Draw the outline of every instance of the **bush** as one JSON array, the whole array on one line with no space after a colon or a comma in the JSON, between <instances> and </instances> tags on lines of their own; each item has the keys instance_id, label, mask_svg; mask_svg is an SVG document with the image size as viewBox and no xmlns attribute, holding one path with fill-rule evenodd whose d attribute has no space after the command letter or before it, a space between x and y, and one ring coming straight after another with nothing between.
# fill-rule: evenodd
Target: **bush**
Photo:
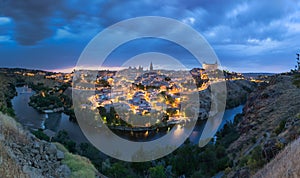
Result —
<instances>
[{"instance_id":1,"label":"bush","mask_svg":"<svg viewBox=\"0 0 300 178\"><path fill-rule=\"evenodd\" d=\"M79 156L80 155L75 155L71 153L61 144L56 142L57 143L53 143L56 145L57 149L65 153L65 157L62 161L62 163L66 165L70 168L71 172L71 177L74 178L79 178L77 177L84 178L96 177L96 173L97 171L96 169L91 162L87 158Z\"/></svg>"},{"instance_id":2,"label":"bush","mask_svg":"<svg viewBox=\"0 0 300 178\"><path fill-rule=\"evenodd\" d=\"M43 132L43 131L39 129L40 130L34 131L32 131L32 135L33 134L38 138L41 140L50 141L50 138L44 133Z\"/></svg>"},{"instance_id":3,"label":"bush","mask_svg":"<svg viewBox=\"0 0 300 178\"><path fill-rule=\"evenodd\" d=\"M166 178L165 172L164 171L164 167L160 165L159 166L153 167L149 169L150 177L151 178Z\"/></svg>"},{"instance_id":4,"label":"bush","mask_svg":"<svg viewBox=\"0 0 300 178\"><path fill-rule=\"evenodd\" d=\"M284 130L286 122L285 120L282 120L279 125L275 130L274 133L275 131L276 135L278 135Z\"/></svg>"},{"instance_id":5,"label":"bush","mask_svg":"<svg viewBox=\"0 0 300 178\"><path fill-rule=\"evenodd\" d=\"M256 146L258 147L255 147L251 153L251 154L248 160L247 165L249 166L251 170L255 172L259 169L262 168L266 161L263 159L262 150L261 146Z\"/></svg>"},{"instance_id":6,"label":"bush","mask_svg":"<svg viewBox=\"0 0 300 178\"><path fill-rule=\"evenodd\" d=\"M114 163L106 172L106 175L109 177L113 178L126 177L130 177L130 171L126 165L125 165L121 162L116 162L118 163Z\"/></svg>"},{"instance_id":7,"label":"bush","mask_svg":"<svg viewBox=\"0 0 300 178\"><path fill-rule=\"evenodd\" d=\"M85 158L78 155L75 155L71 153L67 152L66 154L65 152L65 158L62 162L67 165L70 169L72 173L71 172L71 177L76 178L80 177L85 178L83 177L89 178L96 177L95 172L96 174L96 170L95 168L89 160Z\"/></svg>"},{"instance_id":8,"label":"bush","mask_svg":"<svg viewBox=\"0 0 300 178\"><path fill-rule=\"evenodd\" d=\"M69 136L67 132L68 131L63 130L61 131L58 132L58 133L53 139L54 142L58 142L64 145L70 152L75 153L76 151L76 143L74 141L70 140Z\"/></svg>"},{"instance_id":9,"label":"bush","mask_svg":"<svg viewBox=\"0 0 300 178\"><path fill-rule=\"evenodd\" d=\"M300 74L296 74L294 75L293 84L296 85L299 89L300 85Z\"/></svg>"}]
</instances>

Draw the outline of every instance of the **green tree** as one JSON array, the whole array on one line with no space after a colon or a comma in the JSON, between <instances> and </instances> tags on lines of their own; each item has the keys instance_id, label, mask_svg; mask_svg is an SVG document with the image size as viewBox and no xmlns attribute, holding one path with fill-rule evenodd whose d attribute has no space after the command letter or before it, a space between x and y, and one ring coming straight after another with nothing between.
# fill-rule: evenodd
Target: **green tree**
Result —
<instances>
[{"instance_id":1,"label":"green tree","mask_svg":"<svg viewBox=\"0 0 300 178\"><path fill-rule=\"evenodd\" d=\"M54 142L58 142L64 145L70 152L75 153L76 151L76 143L74 141L70 140L69 136L67 131L63 130L59 131L58 133L53 139Z\"/></svg>"},{"instance_id":2,"label":"green tree","mask_svg":"<svg viewBox=\"0 0 300 178\"><path fill-rule=\"evenodd\" d=\"M107 174L108 177L114 178L129 177L130 177L130 170L126 167L125 166L125 165L120 162L117 162L112 165L110 169L108 169Z\"/></svg>"},{"instance_id":3,"label":"green tree","mask_svg":"<svg viewBox=\"0 0 300 178\"><path fill-rule=\"evenodd\" d=\"M149 170L149 174L150 178L165 178L167 177L164 171L164 167L161 165L153 167L152 166Z\"/></svg>"}]
</instances>

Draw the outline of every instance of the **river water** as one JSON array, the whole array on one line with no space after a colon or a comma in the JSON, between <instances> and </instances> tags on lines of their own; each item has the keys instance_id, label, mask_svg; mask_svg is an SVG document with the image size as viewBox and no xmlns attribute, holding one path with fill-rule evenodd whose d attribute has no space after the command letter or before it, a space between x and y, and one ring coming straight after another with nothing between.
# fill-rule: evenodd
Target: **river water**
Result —
<instances>
[{"instance_id":1,"label":"river water","mask_svg":"<svg viewBox=\"0 0 300 178\"><path fill-rule=\"evenodd\" d=\"M58 131L63 130L67 131L71 139L77 143L88 142L88 141L77 124L69 120L69 116L62 113L42 114L40 113L30 106L28 104L30 100L30 96L35 95L34 91L30 92L24 92L26 88L22 87L18 87L16 88L18 95L12 99L13 108L15 112L17 120L26 128L31 129L37 129L42 128L51 130L57 133ZM242 113L243 105L241 105L235 108L226 110L224 114L223 120L219 128L220 131L228 121L232 122L236 114ZM204 121L203 124L197 124L194 129L189 138L192 143L198 144L199 139L202 133L205 123ZM159 137L163 135L162 133L156 135ZM129 139L139 141L138 139L134 138Z\"/></svg>"},{"instance_id":2,"label":"river water","mask_svg":"<svg viewBox=\"0 0 300 178\"><path fill-rule=\"evenodd\" d=\"M31 96L36 93L34 91L30 92L26 92L26 87L18 87L16 88L18 95L13 98L12 101L13 108L15 112L18 122L22 124L26 128L34 130L41 128L49 129L55 132L62 130L66 130L68 133L71 139L78 143L84 142L88 142L87 140L81 131L80 127L76 123L69 121L69 116L63 113L52 113L47 115L40 113L28 104Z\"/></svg>"}]
</instances>

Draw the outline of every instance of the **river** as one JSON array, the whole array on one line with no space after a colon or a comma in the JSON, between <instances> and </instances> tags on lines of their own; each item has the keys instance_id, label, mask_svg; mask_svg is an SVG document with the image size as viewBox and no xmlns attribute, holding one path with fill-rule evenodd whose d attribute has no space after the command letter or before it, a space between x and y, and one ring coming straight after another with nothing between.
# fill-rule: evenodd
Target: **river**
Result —
<instances>
[{"instance_id":1,"label":"river","mask_svg":"<svg viewBox=\"0 0 300 178\"><path fill-rule=\"evenodd\" d=\"M48 129L53 131L57 133L61 130L66 130L72 140L73 140L77 143L88 142L88 141L77 124L69 120L69 116L62 113L54 113L46 115L40 113L36 110L30 106L28 104L30 100L30 96L34 95L35 93L34 91L30 92L22 92L27 88L21 87L16 88L18 95L13 98L12 101L13 108L15 112L17 120L26 128L34 130L41 128ZM236 114L242 113L243 105L237 107L232 109L227 109L224 114L223 120L219 128L220 131L228 121L232 122ZM202 133L205 122L202 124L197 124L189 138L192 143L198 144L199 139ZM160 137L166 133L160 133L153 137L155 138ZM140 141L139 138L128 138L131 140ZM125 137L134 137L129 135Z\"/></svg>"},{"instance_id":2,"label":"river","mask_svg":"<svg viewBox=\"0 0 300 178\"><path fill-rule=\"evenodd\" d=\"M34 130L41 128L49 129L57 133L61 130L66 130L68 133L71 139L78 143L87 142L87 140L81 131L80 127L76 123L69 121L69 116L63 113L52 113L47 115L40 113L28 104L31 96L35 94L35 91L30 92L26 92L26 87L17 87L16 90L18 95L13 98L12 101L13 108L15 112L18 122L22 124L25 128L29 129Z\"/></svg>"}]
</instances>

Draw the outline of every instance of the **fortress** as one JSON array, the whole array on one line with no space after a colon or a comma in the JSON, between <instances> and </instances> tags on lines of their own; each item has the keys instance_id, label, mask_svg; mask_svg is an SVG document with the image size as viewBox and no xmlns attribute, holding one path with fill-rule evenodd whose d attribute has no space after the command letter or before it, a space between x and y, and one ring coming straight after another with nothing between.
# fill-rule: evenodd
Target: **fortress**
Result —
<instances>
[{"instance_id":1,"label":"fortress","mask_svg":"<svg viewBox=\"0 0 300 178\"><path fill-rule=\"evenodd\" d=\"M217 61L213 64L208 64L204 62L203 62L202 66L204 70L205 68L205 71L213 71L218 69L218 65Z\"/></svg>"}]
</instances>

